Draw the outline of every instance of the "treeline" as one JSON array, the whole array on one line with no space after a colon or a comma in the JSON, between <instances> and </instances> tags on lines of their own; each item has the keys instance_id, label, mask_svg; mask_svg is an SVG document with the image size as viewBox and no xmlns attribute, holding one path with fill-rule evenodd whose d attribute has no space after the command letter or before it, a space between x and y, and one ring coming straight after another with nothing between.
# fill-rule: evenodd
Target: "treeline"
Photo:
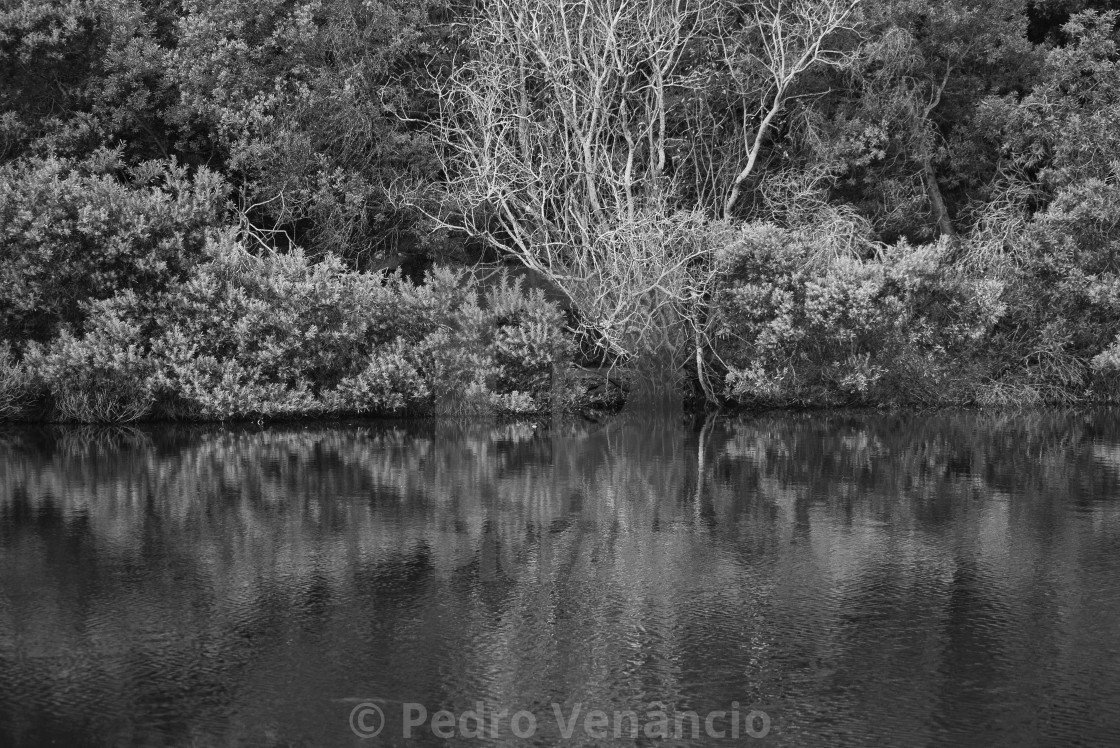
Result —
<instances>
[{"instance_id":1,"label":"treeline","mask_svg":"<svg viewBox=\"0 0 1120 748\"><path fill-rule=\"evenodd\" d=\"M419 0L21 0L0 9L0 418L47 417L91 421L160 417L217 418L343 413L518 413L587 405L594 395L572 364L604 369L633 393L655 380L697 400L748 406L871 404L1008 404L1116 400L1120 381L1120 14L1107 2L808 0L493 0L465 3Z\"/></svg>"}]
</instances>

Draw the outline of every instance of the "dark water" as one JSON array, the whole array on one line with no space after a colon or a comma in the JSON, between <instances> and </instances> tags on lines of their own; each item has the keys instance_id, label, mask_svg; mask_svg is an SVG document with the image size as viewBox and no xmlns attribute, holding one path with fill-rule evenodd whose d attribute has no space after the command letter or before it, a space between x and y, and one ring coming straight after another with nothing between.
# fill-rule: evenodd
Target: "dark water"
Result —
<instances>
[{"instance_id":1,"label":"dark water","mask_svg":"<svg viewBox=\"0 0 1120 748\"><path fill-rule=\"evenodd\" d=\"M0 746L652 745L667 725L667 745L1022 746L1120 745L1120 413L779 416L696 425L650 421L551 429L520 425L374 424L266 429L11 430L0 433ZM431 715L442 709L459 719L446 742L434 734ZM585 721L590 710L605 712L605 736ZM403 738L405 717L418 721L418 704L428 717ZM518 739L502 709L522 714ZM350 725L360 730L383 727L376 739L362 740ZM570 742L563 730L578 707ZM483 736L469 713L482 711Z\"/></svg>"}]
</instances>

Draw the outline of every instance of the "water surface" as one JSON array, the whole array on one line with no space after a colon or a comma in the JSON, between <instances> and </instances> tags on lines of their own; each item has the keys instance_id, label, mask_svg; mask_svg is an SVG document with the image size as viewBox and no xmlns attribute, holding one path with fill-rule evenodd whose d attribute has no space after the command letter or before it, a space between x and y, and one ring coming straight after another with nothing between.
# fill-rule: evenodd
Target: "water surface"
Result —
<instances>
[{"instance_id":1,"label":"water surface","mask_svg":"<svg viewBox=\"0 0 1120 748\"><path fill-rule=\"evenodd\" d=\"M995 746L1120 745L1120 412L994 414L769 416L700 423L643 419L584 426L373 423L264 428L11 429L0 432L0 746L653 745L643 714L766 713L767 737L718 738L684 720L665 745ZM426 723L402 738L408 704L436 711L530 712L538 721L534 734L519 740L509 727L441 740ZM576 709L638 713L641 734L596 739L580 724L566 742L554 710L566 718ZM351 729L351 715L364 704L378 704L386 720L379 736L365 741Z\"/></svg>"}]
</instances>

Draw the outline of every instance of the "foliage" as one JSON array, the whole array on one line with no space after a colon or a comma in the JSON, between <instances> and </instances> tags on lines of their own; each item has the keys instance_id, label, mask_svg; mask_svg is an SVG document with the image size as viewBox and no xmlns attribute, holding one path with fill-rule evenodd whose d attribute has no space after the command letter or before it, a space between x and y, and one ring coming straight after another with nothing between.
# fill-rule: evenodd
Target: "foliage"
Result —
<instances>
[{"instance_id":1,"label":"foliage","mask_svg":"<svg viewBox=\"0 0 1120 748\"><path fill-rule=\"evenodd\" d=\"M131 312L139 306L138 297L129 290L109 300L95 303L90 306L88 328L80 338L66 329L46 348L33 345L25 361L52 395L57 417L63 420L91 423L133 421L148 415L155 399L156 364L147 353L142 327Z\"/></svg>"},{"instance_id":2,"label":"foliage","mask_svg":"<svg viewBox=\"0 0 1120 748\"><path fill-rule=\"evenodd\" d=\"M211 419L290 416L321 413L484 412L536 412L552 405L552 368L571 353L560 311L539 292L523 294L520 284L503 278L483 296L476 277L463 271L434 269L423 284L414 284L399 276L347 270L337 256L311 263L301 252L253 254L236 236L226 233L213 238L206 248L207 260L196 266L190 278L165 290L156 303L129 290L90 305L84 334L66 329L46 347L33 346L25 360L51 394L58 416L66 420L115 421L138 419L152 411L180 417Z\"/></svg>"},{"instance_id":3,"label":"foliage","mask_svg":"<svg viewBox=\"0 0 1120 748\"><path fill-rule=\"evenodd\" d=\"M45 155L49 153L80 159L101 147L127 143L128 158L135 161L170 156L168 139L159 112L167 100L159 27L166 24L167 3L156 0L12 0L0 12L0 106L0 162L22 155Z\"/></svg>"},{"instance_id":4,"label":"foliage","mask_svg":"<svg viewBox=\"0 0 1120 748\"><path fill-rule=\"evenodd\" d=\"M668 358L669 388L674 388L683 368L695 361L704 325L701 301L710 293L714 225L706 221L710 211L728 220L739 212L739 202L786 104L795 98L812 70L846 64L848 57L834 48L833 38L849 30L853 6L849 0L760 2L744 6L709 0L686 6L654 0L609 0L603 3L498 0L472 11L463 62L435 86L443 107L435 127L445 176L442 221L513 257L560 288L572 304L582 334L607 359L644 367Z\"/></svg>"},{"instance_id":5,"label":"foliage","mask_svg":"<svg viewBox=\"0 0 1120 748\"><path fill-rule=\"evenodd\" d=\"M884 295L885 278L880 268L867 268L849 263L838 264L824 277L804 264L811 250L775 226L748 227L738 241L722 251L725 279L715 301L721 318L717 330L718 349L727 367L727 395L743 403L809 402L864 395L876 384L884 371L871 356L874 348L894 335L893 324L900 311L896 301Z\"/></svg>"},{"instance_id":6,"label":"foliage","mask_svg":"<svg viewBox=\"0 0 1120 748\"><path fill-rule=\"evenodd\" d=\"M402 119L422 107L411 92L409 58L423 57L428 49L423 30L433 3L392 0L314 0L294 3L287 0L187 0L180 15L176 45L167 52L166 78L179 97L166 116L185 135L184 147L218 154L242 188L244 204L256 224L283 228L294 242L363 262L415 246L423 240L411 230L417 218L395 208L388 199L388 185L402 177L432 179L435 166L428 141L402 124Z\"/></svg>"},{"instance_id":7,"label":"foliage","mask_svg":"<svg viewBox=\"0 0 1120 748\"><path fill-rule=\"evenodd\" d=\"M120 290L129 289L151 296L184 276L201 255L206 232L217 225L223 208L225 185L217 175L202 168L192 175L183 167L164 162L149 162L124 171L122 181L112 173L120 168L117 153L103 151L82 162L50 157L0 166L0 335L14 341L49 341L66 324L81 326L84 318L83 302L109 298Z\"/></svg>"},{"instance_id":8,"label":"foliage","mask_svg":"<svg viewBox=\"0 0 1120 748\"><path fill-rule=\"evenodd\" d=\"M417 369L407 343L399 336L390 343L375 347L370 353L368 362L361 370L339 382L337 386L323 395L324 405L327 410L342 412L391 414L402 412L410 407L431 400L431 391L427 382Z\"/></svg>"},{"instance_id":9,"label":"foliage","mask_svg":"<svg viewBox=\"0 0 1120 748\"><path fill-rule=\"evenodd\" d=\"M1103 350L1091 360L1090 365L1095 379L1094 383L1099 391L1105 395L1115 397L1120 389L1120 333L1116 338Z\"/></svg>"},{"instance_id":10,"label":"foliage","mask_svg":"<svg viewBox=\"0 0 1120 748\"><path fill-rule=\"evenodd\" d=\"M17 417L28 410L34 395L35 385L31 373L26 365L15 360L8 341L0 341L0 421Z\"/></svg>"},{"instance_id":11,"label":"foliage","mask_svg":"<svg viewBox=\"0 0 1120 748\"><path fill-rule=\"evenodd\" d=\"M750 225L720 253L721 279L714 305L717 314L716 349L726 368L726 396L734 402L750 405L818 404L947 400L954 396L946 391L952 371L1000 314L997 288L950 278L937 267L944 258L901 246L879 262L839 258L812 263L815 252L802 236L768 225Z\"/></svg>"},{"instance_id":12,"label":"foliage","mask_svg":"<svg viewBox=\"0 0 1120 748\"><path fill-rule=\"evenodd\" d=\"M1047 51L1040 78L1029 95L1019 101L1012 97L993 97L986 100L982 112L984 128L998 134L1000 154L1036 180L1051 195L1084 179L1108 177L1120 155L1120 141L1113 123L1120 114L1120 59L1114 30L1120 17L1116 10L1105 13L1086 11L1074 15L1062 28L1070 43Z\"/></svg>"},{"instance_id":13,"label":"foliage","mask_svg":"<svg viewBox=\"0 0 1120 748\"><path fill-rule=\"evenodd\" d=\"M301 253L254 255L228 233L208 245L209 261L199 266L195 275L169 295L156 321L160 331L153 345L153 353L164 365L161 386L181 401L187 414L205 417L292 414L318 410L317 395L360 369L366 338L372 337L371 314L362 306L380 287L375 277L345 271L336 257L312 265Z\"/></svg>"},{"instance_id":14,"label":"foliage","mask_svg":"<svg viewBox=\"0 0 1120 748\"><path fill-rule=\"evenodd\" d=\"M933 5L912 0L666 3L662 0L456 4L432 0L10 0L0 12L0 341L0 418L50 402L57 417L95 421L157 415L214 418L330 413L530 413L580 400L569 391L591 381L566 370L578 347L597 365L619 366L632 394L646 381L697 385L709 400L755 405L902 402L1018 403L1120 397L1120 12L1085 0L951 0ZM517 262L565 299L566 312L504 276L495 284L471 272L428 268L452 242L473 262ZM409 275L373 272L400 265Z\"/></svg>"},{"instance_id":15,"label":"foliage","mask_svg":"<svg viewBox=\"0 0 1120 748\"><path fill-rule=\"evenodd\" d=\"M1080 209L1075 204L1085 200L1084 211L1099 212L1100 202L1115 179L1120 158L1120 144L1114 123L1120 115L1120 58L1113 32L1120 14L1087 11L1075 14L1061 28L1069 43L1048 51L1035 88L1027 96L1007 95L986 97L978 106L976 148L990 153L1004 164L1001 175L989 185L987 203L972 207L978 219L971 253L986 249L978 264L983 269L998 271L1021 264L1035 243L1027 235L1042 233L1054 237L1059 223L1079 233L1076 222L1048 214L1051 207L1070 218ZM1074 240L1088 248L1094 241ZM1100 228L1108 222L1093 221Z\"/></svg>"},{"instance_id":16,"label":"foliage","mask_svg":"<svg viewBox=\"0 0 1120 748\"><path fill-rule=\"evenodd\" d=\"M1120 192L1114 183L1091 179L1063 190L1045 212L1035 217L1021 241L1017 265L1006 295L1008 313L989 346L993 355L1001 359L1006 370L1018 369L1023 382L1039 392L1040 400L1084 398L1092 384L1092 370L1103 371L1094 361L1104 361L1109 357L1099 358L1120 330L1120 244L1118 203Z\"/></svg>"},{"instance_id":17,"label":"foliage","mask_svg":"<svg viewBox=\"0 0 1120 748\"><path fill-rule=\"evenodd\" d=\"M811 129L804 137L808 147L805 157L831 165L834 195L851 201L888 242L902 235L916 242L956 234L957 208L986 184L997 170L995 149L985 142L986 132L974 126L975 111L990 91L1019 90L1039 64L1039 53L1026 39L1027 19L1024 0L1000 0L994 3L959 0L950 3L890 2L873 1L862 4L865 38L853 68L835 96L833 106L813 115Z\"/></svg>"},{"instance_id":18,"label":"foliage","mask_svg":"<svg viewBox=\"0 0 1120 748\"><path fill-rule=\"evenodd\" d=\"M119 148L130 166L155 157L216 168L237 189L255 224L281 229L297 242L366 263L431 243L416 230L417 216L394 207L387 197L389 185L402 178L430 180L435 177L430 143L404 122L429 105L413 93L442 33L428 22L437 3L394 0L222 0L215 2L156 0L12 0L0 12L0 161L54 154L80 160L101 148Z\"/></svg>"},{"instance_id":19,"label":"foliage","mask_svg":"<svg viewBox=\"0 0 1120 748\"><path fill-rule=\"evenodd\" d=\"M487 352L497 367L495 385L498 392L519 393L523 404L529 402L523 398L547 401L551 385L554 367L570 357L572 349L569 339L563 333L564 319L558 308L546 301L540 288L524 293L522 278L511 280L503 274L498 283L485 293L485 337L488 341Z\"/></svg>"}]
</instances>

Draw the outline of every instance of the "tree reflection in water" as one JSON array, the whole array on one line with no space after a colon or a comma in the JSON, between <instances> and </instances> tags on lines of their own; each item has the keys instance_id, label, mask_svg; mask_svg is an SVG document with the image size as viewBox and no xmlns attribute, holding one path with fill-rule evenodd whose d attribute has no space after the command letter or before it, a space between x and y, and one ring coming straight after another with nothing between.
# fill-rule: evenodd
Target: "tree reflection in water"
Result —
<instances>
[{"instance_id":1,"label":"tree reflection in water","mask_svg":"<svg viewBox=\"0 0 1120 748\"><path fill-rule=\"evenodd\" d=\"M399 734L399 701L460 710L484 704L541 714L541 745L556 739L550 706L643 710L653 701L702 713L731 704L762 705L772 717L776 744L1025 743L1076 738L1120 742L1120 591L1113 582L1120 567L1120 421L1113 412L1043 412L1002 416L970 412L933 415L781 415L693 422L625 417L605 425L389 423L252 428L22 429L0 433L0 734L20 745L52 740L104 744L350 744L348 699L377 696L390 706L386 739Z\"/></svg>"}]
</instances>

